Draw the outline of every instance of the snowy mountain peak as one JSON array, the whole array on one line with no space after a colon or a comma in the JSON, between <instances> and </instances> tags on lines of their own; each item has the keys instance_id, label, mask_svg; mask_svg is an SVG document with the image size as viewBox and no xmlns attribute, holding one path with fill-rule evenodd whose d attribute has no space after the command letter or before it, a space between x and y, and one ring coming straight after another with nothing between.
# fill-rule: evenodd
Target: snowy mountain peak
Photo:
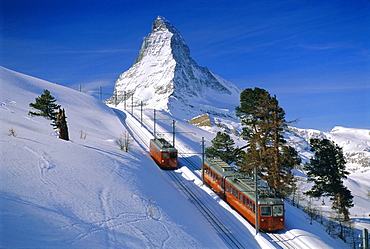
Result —
<instances>
[{"instance_id":1,"label":"snowy mountain peak","mask_svg":"<svg viewBox=\"0 0 370 249\"><path fill-rule=\"evenodd\" d=\"M161 16L158 16L154 21L152 25L152 33L160 31L169 31L173 33L179 32L177 30L168 20Z\"/></svg>"},{"instance_id":2,"label":"snowy mountain peak","mask_svg":"<svg viewBox=\"0 0 370 249\"><path fill-rule=\"evenodd\" d=\"M230 110L233 111L239 100L240 89L215 74L205 67L200 67L190 56L190 50L180 33L165 17L158 16L154 21L152 25L152 32L148 36L144 38L139 54L131 67L125 72L121 74L115 85L114 94L106 103L122 105L125 100L133 98L134 105L138 105L142 101L144 105L150 108L161 109L165 110L182 118L190 119L195 116L207 113L225 116L230 116Z\"/></svg>"}]
</instances>

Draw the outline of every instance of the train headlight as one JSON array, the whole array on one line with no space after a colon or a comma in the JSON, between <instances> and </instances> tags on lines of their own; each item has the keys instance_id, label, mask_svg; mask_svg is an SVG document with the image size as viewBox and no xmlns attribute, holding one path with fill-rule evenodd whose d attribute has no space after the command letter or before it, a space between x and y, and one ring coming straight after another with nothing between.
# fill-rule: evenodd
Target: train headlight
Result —
<instances>
[{"instance_id":1,"label":"train headlight","mask_svg":"<svg viewBox=\"0 0 370 249\"><path fill-rule=\"evenodd\" d=\"M284 221L282 218L279 220Z\"/></svg>"},{"instance_id":2,"label":"train headlight","mask_svg":"<svg viewBox=\"0 0 370 249\"><path fill-rule=\"evenodd\" d=\"M265 220L263 219L260 221L265 222Z\"/></svg>"},{"instance_id":3,"label":"train headlight","mask_svg":"<svg viewBox=\"0 0 370 249\"><path fill-rule=\"evenodd\" d=\"M162 160L162 163L164 163L164 160Z\"/></svg>"}]
</instances>

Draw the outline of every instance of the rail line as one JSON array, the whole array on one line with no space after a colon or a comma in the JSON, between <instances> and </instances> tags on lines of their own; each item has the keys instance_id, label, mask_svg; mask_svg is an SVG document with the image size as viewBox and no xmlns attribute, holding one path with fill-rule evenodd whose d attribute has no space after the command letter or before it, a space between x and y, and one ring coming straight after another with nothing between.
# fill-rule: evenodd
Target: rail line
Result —
<instances>
[{"instance_id":1,"label":"rail line","mask_svg":"<svg viewBox=\"0 0 370 249\"><path fill-rule=\"evenodd\" d=\"M172 181L178 188L194 205L205 218L209 223L217 232L222 240L231 248L246 248L233 234L228 227L223 224L220 220L207 206L195 192L194 192L189 185L191 183L180 176L174 171L163 171L174 181ZM135 138L144 148L148 149L148 145L147 136L142 132L138 132L143 128L138 126L133 122L125 122L127 127ZM181 152L180 155L181 159L194 168L199 169L192 161L181 155ZM122 113L116 112L120 117L121 120L125 118L120 114Z\"/></svg>"},{"instance_id":2,"label":"rail line","mask_svg":"<svg viewBox=\"0 0 370 249\"><path fill-rule=\"evenodd\" d=\"M167 173L173 180L173 181L179 188L195 206L199 211L206 219L210 224L218 233L222 240L232 248L245 248L239 241L232 233L217 217L203 202L191 189L184 180L184 179L179 176L175 171L167 171Z\"/></svg>"},{"instance_id":3,"label":"rail line","mask_svg":"<svg viewBox=\"0 0 370 249\"><path fill-rule=\"evenodd\" d=\"M276 233L266 233L266 235L270 237L274 243L275 243L280 247L283 249L300 249L294 245L290 242L280 234Z\"/></svg>"},{"instance_id":4,"label":"rail line","mask_svg":"<svg viewBox=\"0 0 370 249\"><path fill-rule=\"evenodd\" d=\"M221 239L229 246L233 248L246 248L230 231L207 206L192 189L192 182L184 179L180 174L175 171L163 171L171 178L173 183L194 205L210 224L218 233ZM154 137L150 130L154 128L150 123L150 118L146 117L141 124L139 119L133 115L126 112L127 120L123 115L123 111L115 110L117 115L128 129L132 136L144 150L149 150L149 140ZM300 249L303 245L308 246L304 248L311 248L299 239L300 243L295 243L289 235L289 231L285 231L285 234L277 233L264 233L263 237L271 243L271 245L277 248L290 249ZM177 146L180 165L184 165L192 171L198 174L201 169L200 157L189 157L188 148L185 148L180 142ZM157 124L157 134L162 132L163 134L168 133L161 125ZM168 135L164 135L167 139L169 139ZM193 152L195 156L197 153Z\"/></svg>"}]
</instances>

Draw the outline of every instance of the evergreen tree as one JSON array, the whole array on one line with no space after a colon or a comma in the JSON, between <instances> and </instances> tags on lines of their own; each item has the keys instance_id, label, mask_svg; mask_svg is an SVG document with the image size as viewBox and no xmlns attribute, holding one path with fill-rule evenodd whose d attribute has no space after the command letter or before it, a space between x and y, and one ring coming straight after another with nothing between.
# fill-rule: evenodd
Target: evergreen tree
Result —
<instances>
[{"instance_id":1,"label":"evergreen tree","mask_svg":"<svg viewBox=\"0 0 370 249\"><path fill-rule=\"evenodd\" d=\"M28 115L35 116L42 116L52 121L51 125L56 129L58 129L59 137L60 138L65 140L69 140L68 128L64 109L60 109L61 106L56 104L56 99L50 95L50 91L45 89L43 94L35 99L37 101L34 103L30 103L29 106L39 111L37 112L29 111ZM59 110L58 112L55 110Z\"/></svg>"},{"instance_id":2,"label":"evergreen tree","mask_svg":"<svg viewBox=\"0 0 370 249\"><path fill-rule=\"evenodd\" d=\"M345 220L349 220L349 208L353 206L353 197L349 190L343 185L343 179L346 179L349 172L345 170L345 161L342 148L331 141L327 139L322 139L314 138L310 139L311 151L315 152L314 157L310 159L310 162L305 164L304 169L307 171L308 181L315 183L310 190L305 193L313 197L330 196L333 203L332 208L342 214Z\"/></svg>"},{"instance_id":3,"label":"evergreen tree","mask_svg":"<svg viewBox=\"0 0 370 249\"><path fill-rule=\"evenodd\" d=\"M35 99L36 103L30 103L29 106L37 110L39 110L39 112L37 112L29 111L28 115L35 116L42 116L50 120L55 120L55 115L57 114L56 110L60 109L60 105L55 104L56 100L53 96L50 95L50 91L49 91L45 89L43 94Z\"/></svg>"},{"instance_id":4,"label":"evergreen tree","mask_svg":"<svg viewBox=\"0 0 370 249\"><path fill-rule=\"evenodd\" d=\"M287 125L285 118L285 112L278 104L276 96L271 96L266 90L255 87L254 89L248 88L243 91L240 96L240 106L236 107L236 114L241 119L243 126L243 138L249 142L249 147L246 154L245 164L242 169L251 175L256 166L260 173L260 177L265 180L272 189L279 195L283 196L289 194L294 184L293 177L291 170L295 165L300 163L300 159L293 148L284 146L286 142L282 134Z\"/></svg>"},{"instance_id":5,"label":"evergreen tree","mask_svg":"<svg viewBox=\"0 0 370 249\"><path fill-rule=\"evenodd\" d=\"M207 148L206 147L205 153L207 157L218 157L222 160L229 164L230 164L235 161L234 158L233 151L235 150L234 145L235 143L231 137L226 133L217 132L217 133L215 138L211 140L212 144L213 145Z\"/></svg>"}]
</instances>

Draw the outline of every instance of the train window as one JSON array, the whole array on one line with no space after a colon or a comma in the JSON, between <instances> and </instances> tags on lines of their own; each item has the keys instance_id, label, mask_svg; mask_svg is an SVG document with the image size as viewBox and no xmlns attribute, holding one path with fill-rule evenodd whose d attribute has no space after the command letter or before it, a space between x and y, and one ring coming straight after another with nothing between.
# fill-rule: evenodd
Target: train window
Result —
<instances>
[{"instance_id":1,"label":"train window","mask_svg":"<svg viewBox=\"0 0 370 249\"><path fill-rule=\"evenodd\" d=\"M273 215L276 216L283 216L284 212L284 208L283 205L277 205L273 206Z\"/></svg>"},{"instance_id":2,"label":"train window","mask_svg":"<svg viewBox=\"0 0 370 249\"><path fill-rule=\"evenodd\" d=\"M262 216L271 216L271 212L272 210L271 206L260 206L261 217Z\"/></svg>"},{"instance_id":3,"label":"train window","mask_svg":"<svg viewBox=\"0 0 370 249\"><path fill-rule=\"evenodd\" d=\"M170 154L170 158L177 158L177 153L173 152L171 153Z\"/></svg>"},{"instance_id":4,"label":"train window","mask_svg":"<svg viewBox=\"0 0 370 249\"><path fill-rule=\"evenodd\" d=\"M232 188L231 191L233 196L234 195L237 199L238 197L238 191L236 189Z\"/></svg>"},{"instance_id":5,"label":"train window","mask_svg":"<svg viewBox=\"0 0 370 249\"><path fill-rule=\"evenodd\" d=\"M249 199L244 196L244 200L243 201L246 206L249 206Z\"/></svg>"},{"instance_id":6,"label":"train window","mask_svg":"<svg viewBox=\"0 0 370 249\"><path fill-rule=\"evenodd\" d=\"M162 152L162 158L169 158L169 157L168 153L164 152L163 154Z\"/></svg>"}]
</instances>

